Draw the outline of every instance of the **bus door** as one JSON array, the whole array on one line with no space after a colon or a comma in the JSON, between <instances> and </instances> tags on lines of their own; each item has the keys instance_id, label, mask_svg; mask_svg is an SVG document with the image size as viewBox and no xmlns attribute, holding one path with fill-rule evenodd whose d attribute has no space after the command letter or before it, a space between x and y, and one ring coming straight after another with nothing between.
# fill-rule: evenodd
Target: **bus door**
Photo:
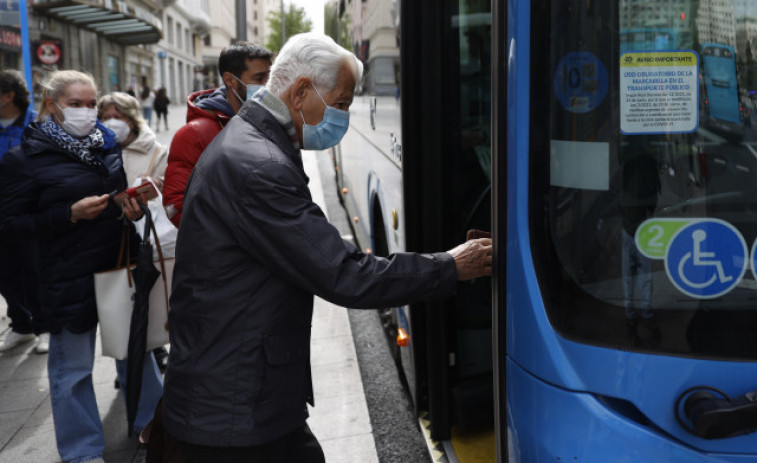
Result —
<instances>
[{"instance_id":1,"label":"bus door","mask_svg":"<svg viewBox=\"0 0 757 463\"><path fill-rule=\"evenodd\" d=\"M487 0L446 0L442 2L403 2L402 48L403 152L405 214L407 222L407 248L416 252L449 249L464 240L469 229L491 230L491 2ZM422 339L423 351L416 355L416 375L421 385L420 407L429 411L432 435L436 439L447 439L483 429L493 457L493 424L491 278L482 278L475 281L459 283L457 295L449 301L412 306L411 315L416 345Z\"/></svg>"}]
</instances>

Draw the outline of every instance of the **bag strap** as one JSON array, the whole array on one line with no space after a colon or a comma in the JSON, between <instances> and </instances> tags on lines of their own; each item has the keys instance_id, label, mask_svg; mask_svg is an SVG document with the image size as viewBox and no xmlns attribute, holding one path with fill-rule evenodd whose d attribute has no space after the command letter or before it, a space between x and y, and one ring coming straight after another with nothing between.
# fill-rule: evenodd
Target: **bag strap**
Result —
<instances>
[{"instance_id":1,"label":"bag strap","mask_svg":"<svg viewBox=\"0 0 757 463\"><path fill-rule=\"evenodd\" d=\"M122 230L122 235L116 269L122 268L122 266L124 255L124 251L126 248L126 264L128 283L130 288L133 287L133 283L130 268L130 240L128 240L128 227L123 225Z\"/></svg>"},{"instance_id":2,"label":"bag strap","mask_svg":"<svg viewBox=\"0 0 757 463\"><path fill-rule=\"evenodd\" d=\"M148 169L146 173L148 177L152 177L152 172L155 166L158 155L160 151L162 151L163 146L156 142L156 146L151 160Z\"/></svg>"},{"instance_id":3,"label":"bag strap","mask_svg":"<svg viewBox=\"0 0 757 463\"><path fill-rule=\"evenodd\" d=\"M164 288L164 295L166 303L166 309L167 315L170 312L167 281L166 275L165 260L155 226L154 222L150 218L147 222L148 222L154 238L156 250L158 254L158 259L160 266L162 281ZM145 225L145 236L149 236L149 232L147 229L147 223ZM168 331L168 322L166 321L164 328Z\"/></svg>"}]
</instances>

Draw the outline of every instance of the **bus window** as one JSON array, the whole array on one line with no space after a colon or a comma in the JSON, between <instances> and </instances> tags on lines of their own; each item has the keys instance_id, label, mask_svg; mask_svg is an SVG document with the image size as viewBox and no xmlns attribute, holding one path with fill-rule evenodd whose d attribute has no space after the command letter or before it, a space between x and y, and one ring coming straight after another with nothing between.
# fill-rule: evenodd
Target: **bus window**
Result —
<instances>
[{"instance_id":1,"label":"bus window","mask_svg":"<svg viewBox=\"0 0 757 463\"><path fill-rule=\"evenodd\" d=\"M713 358L754 360L757 344L756 278L757 195L757 142L750 115L754 108L755 65L750 28L757 13L757 3L743 2L714 10L695 0L661 3L653 15L630 0L599 2L540 0L535 8L548 16L550 34L534 34L534 56L546 57L532 64L533 89L551 89L531 93L532 126L530 139L531 237L535 264L550 322L563 336L581 342L614 348Z\"/></svg>"}]
</instances>

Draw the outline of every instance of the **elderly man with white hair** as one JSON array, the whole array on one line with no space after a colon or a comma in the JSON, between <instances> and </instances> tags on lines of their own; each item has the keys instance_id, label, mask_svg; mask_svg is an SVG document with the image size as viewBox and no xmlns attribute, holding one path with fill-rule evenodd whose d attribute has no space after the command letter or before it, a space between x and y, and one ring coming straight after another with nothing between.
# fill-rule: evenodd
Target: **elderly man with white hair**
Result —
<instances>
[{"instance_id":1,"label":"elderly man with white hair","mask_svg":"<svg viewBox=\"0 0 757 463\"><path fill-rule=\"evenodd\" d=\"M342 238L311 198L299 149L324 150L338 143L349 126L349 108L362 73L361 61L324 35L310 33L293 36L283 47L272 68L267 87L258 91L205 150L188 183L181 230L178 236L170 318L171 348L165 382L162 423L186 462L324 462L322 449L306 424L308 403L313 404L310 364L310 334L314 295L350 308L376 308L394 306L412 301L447 297L455 293L455 281L491 275L491 239L471 240L449 251L430 254L402 253L383 258L361 253Z\"/></svg>"}]
</instances>

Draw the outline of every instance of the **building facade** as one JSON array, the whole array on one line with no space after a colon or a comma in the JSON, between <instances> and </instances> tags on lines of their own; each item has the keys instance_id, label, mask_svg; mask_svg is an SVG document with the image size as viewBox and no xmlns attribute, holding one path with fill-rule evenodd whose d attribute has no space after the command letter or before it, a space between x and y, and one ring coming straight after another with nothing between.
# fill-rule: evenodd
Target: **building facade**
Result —
<instances>
[{"instance_id":1,"label":"building facade","mask_svg":"<svg viewBox=\"0 0 757 463\"><path fill-rule=\"evenodd\" d=\"M152 88L166 87L168 98L174 103L182 104L190 93L207 87L207 80L202 71L202 38L208 34L212 28L210 18L210 0L179 0L164 9L162 16L164 31L163 38L157 45L153 63L156 71L152 81L146 84Z\"/></svg>"},{"instance_id":2,"label":"building facade","mask_svg":"<svg viewBox=\"0 0 757 463\"><path fill-rule=\"evenodd\" d=\"M75 69L91 73L98 84L101 93L128 88L130 82L151 79L154 72L153 62L154 46L162 37L162 23L160 17L165 2L154 0L136 0L126 1L104 0L89 1L75 0L31 0L27 2L29 15L29 33L31 45L33 85L35 101L41 96L41 85L51 72L58 69Z\"/></svg>"}]
</instances>

